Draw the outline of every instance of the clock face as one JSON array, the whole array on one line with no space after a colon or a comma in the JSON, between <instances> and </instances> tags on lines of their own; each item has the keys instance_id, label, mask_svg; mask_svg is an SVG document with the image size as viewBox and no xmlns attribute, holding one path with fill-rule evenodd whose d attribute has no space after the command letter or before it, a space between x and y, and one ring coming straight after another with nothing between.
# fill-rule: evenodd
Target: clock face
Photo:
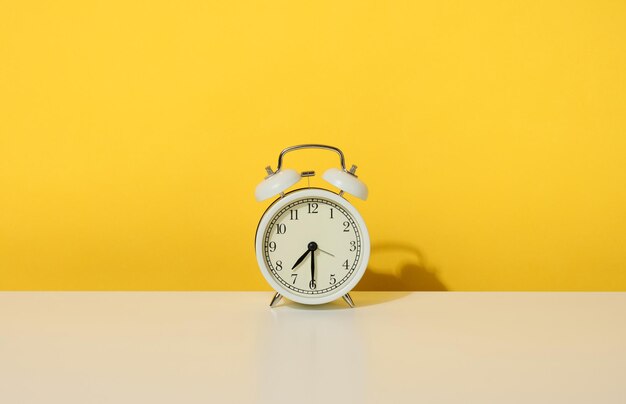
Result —
<instances>
[{"instance_id":1,"label":"clock face","mask_svg":"<svg viewBox=\"0 0 626 404\"><path fill-rule=\"evenodd\" d=\"M259 262L263 264L266 276L280 293L298 301L309 303L313 300L318 300L347 293L360 278L364 271L369 255L369 238L363 222L355 209L342 198L328 191L322 190L304 190L294 192L277 201L276 205L268 210L269 215L262 222L257 233L257 253L262 252Z\"/></svg>"}]
</instances>

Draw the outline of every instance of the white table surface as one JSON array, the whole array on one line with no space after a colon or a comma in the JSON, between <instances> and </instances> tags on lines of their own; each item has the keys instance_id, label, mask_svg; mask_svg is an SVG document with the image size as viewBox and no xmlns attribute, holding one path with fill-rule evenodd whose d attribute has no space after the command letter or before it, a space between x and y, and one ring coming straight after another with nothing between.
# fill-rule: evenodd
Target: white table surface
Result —
<instances>
[{"instance_id":1,"label":"white table surface","mask_svg":"<svg viewBox=\"0 0 626 404\"><path fill-rule=\"evenodd\" d=\"M543 402L582 403L626 403L626 293L545 293L365 292L352 294L358 308L350 309L341 301L315 308L284 302L277 308L269 309L270 292L5 292L0 294L0 403L208 403L249 402L272 403L297 402L434 403L438 402L479 403Z\"/></svg>"}]
</instances>

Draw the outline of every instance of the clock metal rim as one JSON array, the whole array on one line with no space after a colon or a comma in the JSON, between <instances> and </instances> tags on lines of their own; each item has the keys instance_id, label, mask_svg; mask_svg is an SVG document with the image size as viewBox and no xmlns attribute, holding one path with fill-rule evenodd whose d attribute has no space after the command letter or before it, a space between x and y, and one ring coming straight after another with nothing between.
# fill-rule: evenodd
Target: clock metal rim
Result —
<instances>
[{"instance_id":1,"label":"clock metal rim","mask_svg":"<svg viewBox=\"0 0 626 404\"><path fill-rule=\"evenodd\" d=\"M257 262L263 276L273 289L290 300L300 303L314 305L327 303L337 299L350 292L360 280L366 269L370 254L370 244L369 233L363 219L360 214L352 204L344 198L333 192L322 188L306 188L292 191L272 203L264 213L257 227L255 239L255 247ZM328 199L344 208L351 215L361 231L361 242L362 254L361 261L354 271L354 275L342 286L324 296L301 296L284 287L274 278L265 262L263 246L264 234L269 223L275 214L280 211L283 207L296 200L308 198L313 197L324 199Z\"/></svg>"}]
</instances>

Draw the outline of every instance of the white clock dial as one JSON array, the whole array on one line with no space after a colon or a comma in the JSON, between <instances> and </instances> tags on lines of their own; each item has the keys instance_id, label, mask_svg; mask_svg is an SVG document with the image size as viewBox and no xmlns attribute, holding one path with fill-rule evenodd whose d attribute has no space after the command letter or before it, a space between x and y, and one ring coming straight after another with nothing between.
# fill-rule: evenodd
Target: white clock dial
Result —
<instances>
[{"instance_id":1,"label":"white clock dial","mask_svg":"<svg viewBox=\"0 0 626 404\"><path fill-rule=\"evenodd\" d=\"M321 303L331 300L348 292L362 276L369 257L369 238L364 224L358 212L344 199L329 191L317 189L308 189L291 193L277 201L268 211L262 220L257 233L257 255L265 276L275 289L293 300L309 303Z\"/></svg>"}]
</instances>

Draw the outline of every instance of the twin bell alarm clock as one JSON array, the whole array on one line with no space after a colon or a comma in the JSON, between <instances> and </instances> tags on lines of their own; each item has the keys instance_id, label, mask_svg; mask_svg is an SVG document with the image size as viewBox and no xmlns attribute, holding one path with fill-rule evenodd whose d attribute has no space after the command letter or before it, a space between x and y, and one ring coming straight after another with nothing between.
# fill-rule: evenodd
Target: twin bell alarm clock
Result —
<instances>
[{"instance_id":1,"label":"twin bell alarm clock","mask_svg":"<svg viewBox=\"0 0 626 404\"><path fill-rule=\"evenodd\" d=\"M370 254L370 238L365 222L354 206L344 198L346 194L365 200L368 195L368 188L355 174L356 166L346 169L344 155L340 149L331 146L315 144L305 144L285 148L279 155L276 172L266 166L267 176L256 188L255 195L258 202L279 196L267 209L261 218L256 231L255 245L257 261L263 276L276 292L269 306L274 306L284 297L296 302L313 305L323 304L341 297L353 308L355 304L348 293L354 288L365 272ZM330 168L321 176L325 181L338 189L338 193L322 188L305 187L285 193L287 189L295 185L304 177L315 176L315 171L300 172L282 167L283 158L287 153L303 149L320 149L337 153L340 159L340 168Z\"/></svg>"}]
</instances>

